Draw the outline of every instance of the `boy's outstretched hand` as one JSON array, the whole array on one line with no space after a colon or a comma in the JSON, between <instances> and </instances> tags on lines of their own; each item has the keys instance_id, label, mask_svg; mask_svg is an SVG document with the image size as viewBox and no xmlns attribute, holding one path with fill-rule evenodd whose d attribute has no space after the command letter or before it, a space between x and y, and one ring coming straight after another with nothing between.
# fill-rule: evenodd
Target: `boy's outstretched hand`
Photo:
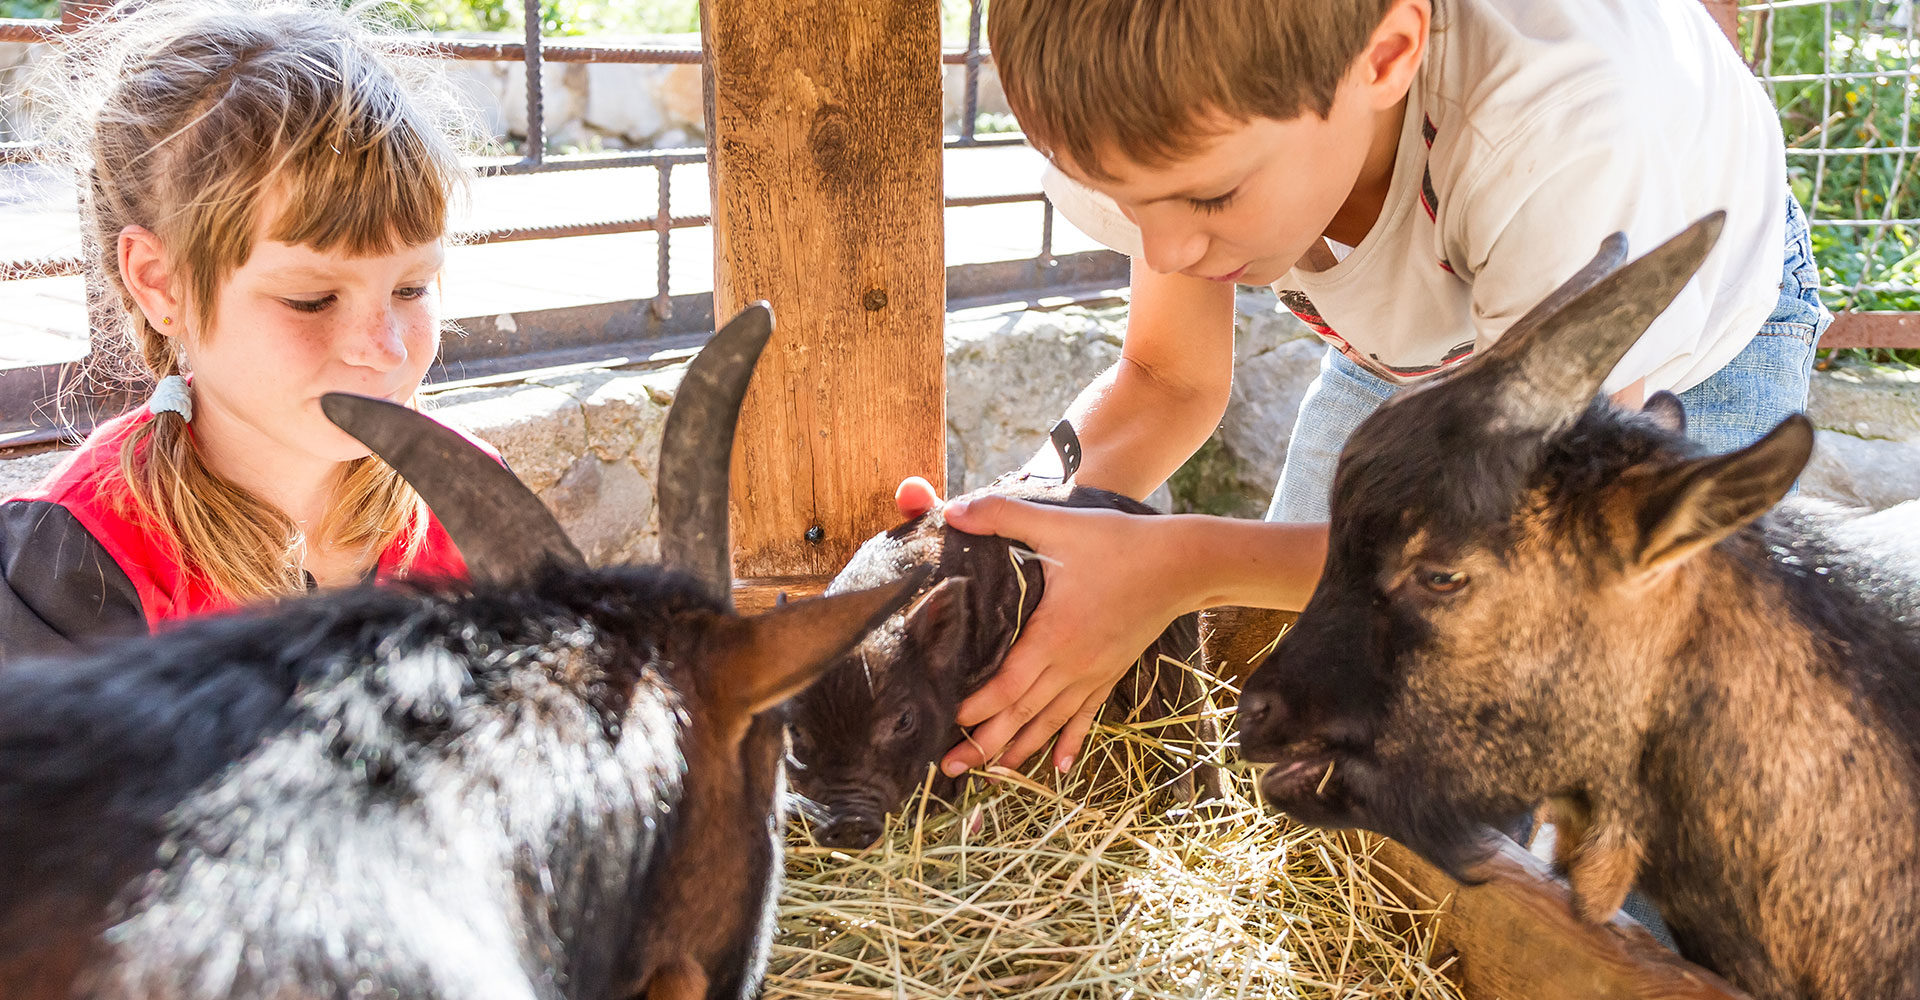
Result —
<instances>
[{"instance_id":1,"label":"boy's outstretched hand","mask_svg":"<svg viewBox=\"0 0 1920 1000\"><path fill-rule=\"evenodd\" d=\"M949 503L944 514L949 525L966 532L1019 538L1046 558L1046 589L1041 601L993 679L959 706L959 723L973 728L970 740L949 752L941 764L945 774L956 775L990 762L1016 768L1059 732L1052 763L1063 772L1070 768L1096 715L1111 690L1139 655L1184 609L1155 568L1170 565L1158 557L1164 544L1156 519L1097 509L1067 509L988 495ZM917 477L902 482L895 499L903 516L918 516L939 502L928 482Z\"/></svg>"}]
</instances>

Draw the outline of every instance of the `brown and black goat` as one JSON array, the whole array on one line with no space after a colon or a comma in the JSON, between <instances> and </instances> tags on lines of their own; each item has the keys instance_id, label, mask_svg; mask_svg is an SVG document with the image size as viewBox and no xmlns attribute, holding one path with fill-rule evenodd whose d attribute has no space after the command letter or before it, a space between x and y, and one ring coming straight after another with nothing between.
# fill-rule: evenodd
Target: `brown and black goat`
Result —
<instances>
[{"instance_id":1,"label":"brown and black goat","mask_svg":"<svg viewBox=\"0 0 1920 1000\"><path fill-rule=\"evenodd\" d=\"M346 997L737 999L753 994L768 945L780 859L783 721L771 710L904 602L915 581L742 618L731 612L727 526L728 460L736 413L772 318L756 306L719 333L688 371L664 432L660 507L665 566L589 569L538 500L499 465L432 420L384 401L329 395L325 412L402 472L439 515L475 573L471 586L362 589L191 624L77 659L27 661L0 673L0 998L221 998Z\"/></svg>"},{"instance_id":2,"label":"brown and black goat","mask_svg":"<svg viewBox=\"0 0 1920 1000\"><path fill-rule=\"evenodd\" d=\"M815 814L817 840L832 847L865 848L880 836L885 818L928 780L928 768L965 736L955 719L960 702L989 681L1043 595L1043 561L1015 540L964 533L946 526L940 507L866 541L828 589L828 593L886 585L917 571L934 571L916 604L887 620L798 699L792 707L794 784ZM1168 627L1116 687L1104 710L1109 720L1164 720L1186 716L1202 704L1204 692L1188 665L1197 659L1196 616L1188 614ZM1154 514L1153 508L1125 496L1090 487L1026 480L991 485L984 490L1033 502ZM1169 801L1180 805L1219 794L1219 777L1214 765L1167 756L1163 761ZM1171 723L1169 740L1199 746L1213 738L1210 722ZM1054 433L1068 476L1077 467L1076 445L1058 427ZM936 774L928 786L932 795L952 801L959 780Z\"/></svg>"},{"instance_id":3,"label":"brown and black goat","mask_svg":"<svg viewBox=\"0 0 1920 1000\"><path fill-rule=\"evenodd\" d=\"M1582 918L1606 920L1636 882L1658 905L1682 952L1762 1000L1920 998L1920 503L1865 517L1787 494L1813 447L1810 421L1795 414L1750 448L1708 456L1685 440L1679 400L1661 393L1635 413L1596 398L1604 377L1695 272L1719 235L1718 214L1623 268L1624 237L1610 238L1595 261L1456 375L1394 397L1358 428L1341 456L1332 498L1330 550L1321 582L1294 626L1251 679L1239 706L1240 744L1248 759L1268 763L1259 787L1273 805L1313 825L1368 828L1400 840L1457 877L1471 879L1487 828L1545 803L1559 819L1562 863Z\"/></svg>"}]
</instances>

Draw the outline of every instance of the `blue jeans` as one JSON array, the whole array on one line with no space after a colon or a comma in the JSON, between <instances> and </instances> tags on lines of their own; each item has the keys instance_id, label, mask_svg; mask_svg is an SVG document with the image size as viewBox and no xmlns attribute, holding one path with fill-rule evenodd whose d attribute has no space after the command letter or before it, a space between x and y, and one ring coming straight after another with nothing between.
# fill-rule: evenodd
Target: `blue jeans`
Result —
<instances>
[{"instance_id":1,"label":"blue jeans","mask_svg":"<svg viewBox=\"0 0 1920 1000\"><path fill-rule=\"evenodd\" d=\"M1817 298L1818 272L1812 256L1807 223L1799 204L1788 196L1784 266L1777 306L1745 349L1709 378L1679 395L1686 412L1688 436L1716 453L1752 444L1790 414L1805 409L1816 343L1833 318ZM1320 372L1304 396L1283 467L1266 519L1270 521L1307 522L1327 520L1330 492L1339 453L1350 433L1399 387L1373 375L1329 347L1322 361Z\"/></svg>"}]
</instances>

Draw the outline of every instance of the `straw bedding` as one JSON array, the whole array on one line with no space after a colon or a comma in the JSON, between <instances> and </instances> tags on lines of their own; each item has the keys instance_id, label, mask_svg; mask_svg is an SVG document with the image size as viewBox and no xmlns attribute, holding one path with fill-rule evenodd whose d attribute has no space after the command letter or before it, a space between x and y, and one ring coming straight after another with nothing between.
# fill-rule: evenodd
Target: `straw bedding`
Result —
<instances>
[{"instance_id":1,"label":"straw bedding","mask_svg":"<svg viewBox=\"0 0 1920 1000\"><path fill-rule=\"evenodd\" d=\"M999 768L981 778L957 810L917 795L868 852L855 854L813 846L803 818L795 821L765 995L769 997L944 997L1129 998L1282 997L1458 997L1457 989L1442 976L1448 962L1433 955L1433 922L1402 901L1408 891L1373 877L1365 838L1300 829L1260 807L1247 769L1227 773L1225 799L1194 809L1170 809L1155 785L1167 777L1166 761L1230 760L1225 747L1176 743L1170 733L1192 727L1102 722L1074 774L1056 780L1043 754L1025 776Z\"/></svg>"}]
</instances>

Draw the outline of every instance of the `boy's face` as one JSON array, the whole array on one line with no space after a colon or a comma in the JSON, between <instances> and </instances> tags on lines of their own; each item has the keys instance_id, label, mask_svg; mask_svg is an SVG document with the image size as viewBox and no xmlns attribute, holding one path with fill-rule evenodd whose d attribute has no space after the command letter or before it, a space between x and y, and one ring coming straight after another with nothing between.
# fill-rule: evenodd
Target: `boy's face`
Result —
<instances>
[{"instance_id":1,"label":"boy's face","mask_svg":"<svg viewBox=\"0 0 1920 1000\"><path fill-rule=\"evenodd\" d=\"M1373 145L1383 130L1364 97L1342 85L1326 120L1310 113L1287 121L1259 117L1242 123L1215 118L1192 152L1162 166L1144 166L1120 154L1103 158L1102 167L1116 178L1110 182L1093 179L1062 158L1056 161L1068 176L1111 197L1140 230L1146 264L1157 272L1255 285L1275 282L1300 261L1352 199L1370 161L1380 159Z\"/></svg>"}]
</instances>

